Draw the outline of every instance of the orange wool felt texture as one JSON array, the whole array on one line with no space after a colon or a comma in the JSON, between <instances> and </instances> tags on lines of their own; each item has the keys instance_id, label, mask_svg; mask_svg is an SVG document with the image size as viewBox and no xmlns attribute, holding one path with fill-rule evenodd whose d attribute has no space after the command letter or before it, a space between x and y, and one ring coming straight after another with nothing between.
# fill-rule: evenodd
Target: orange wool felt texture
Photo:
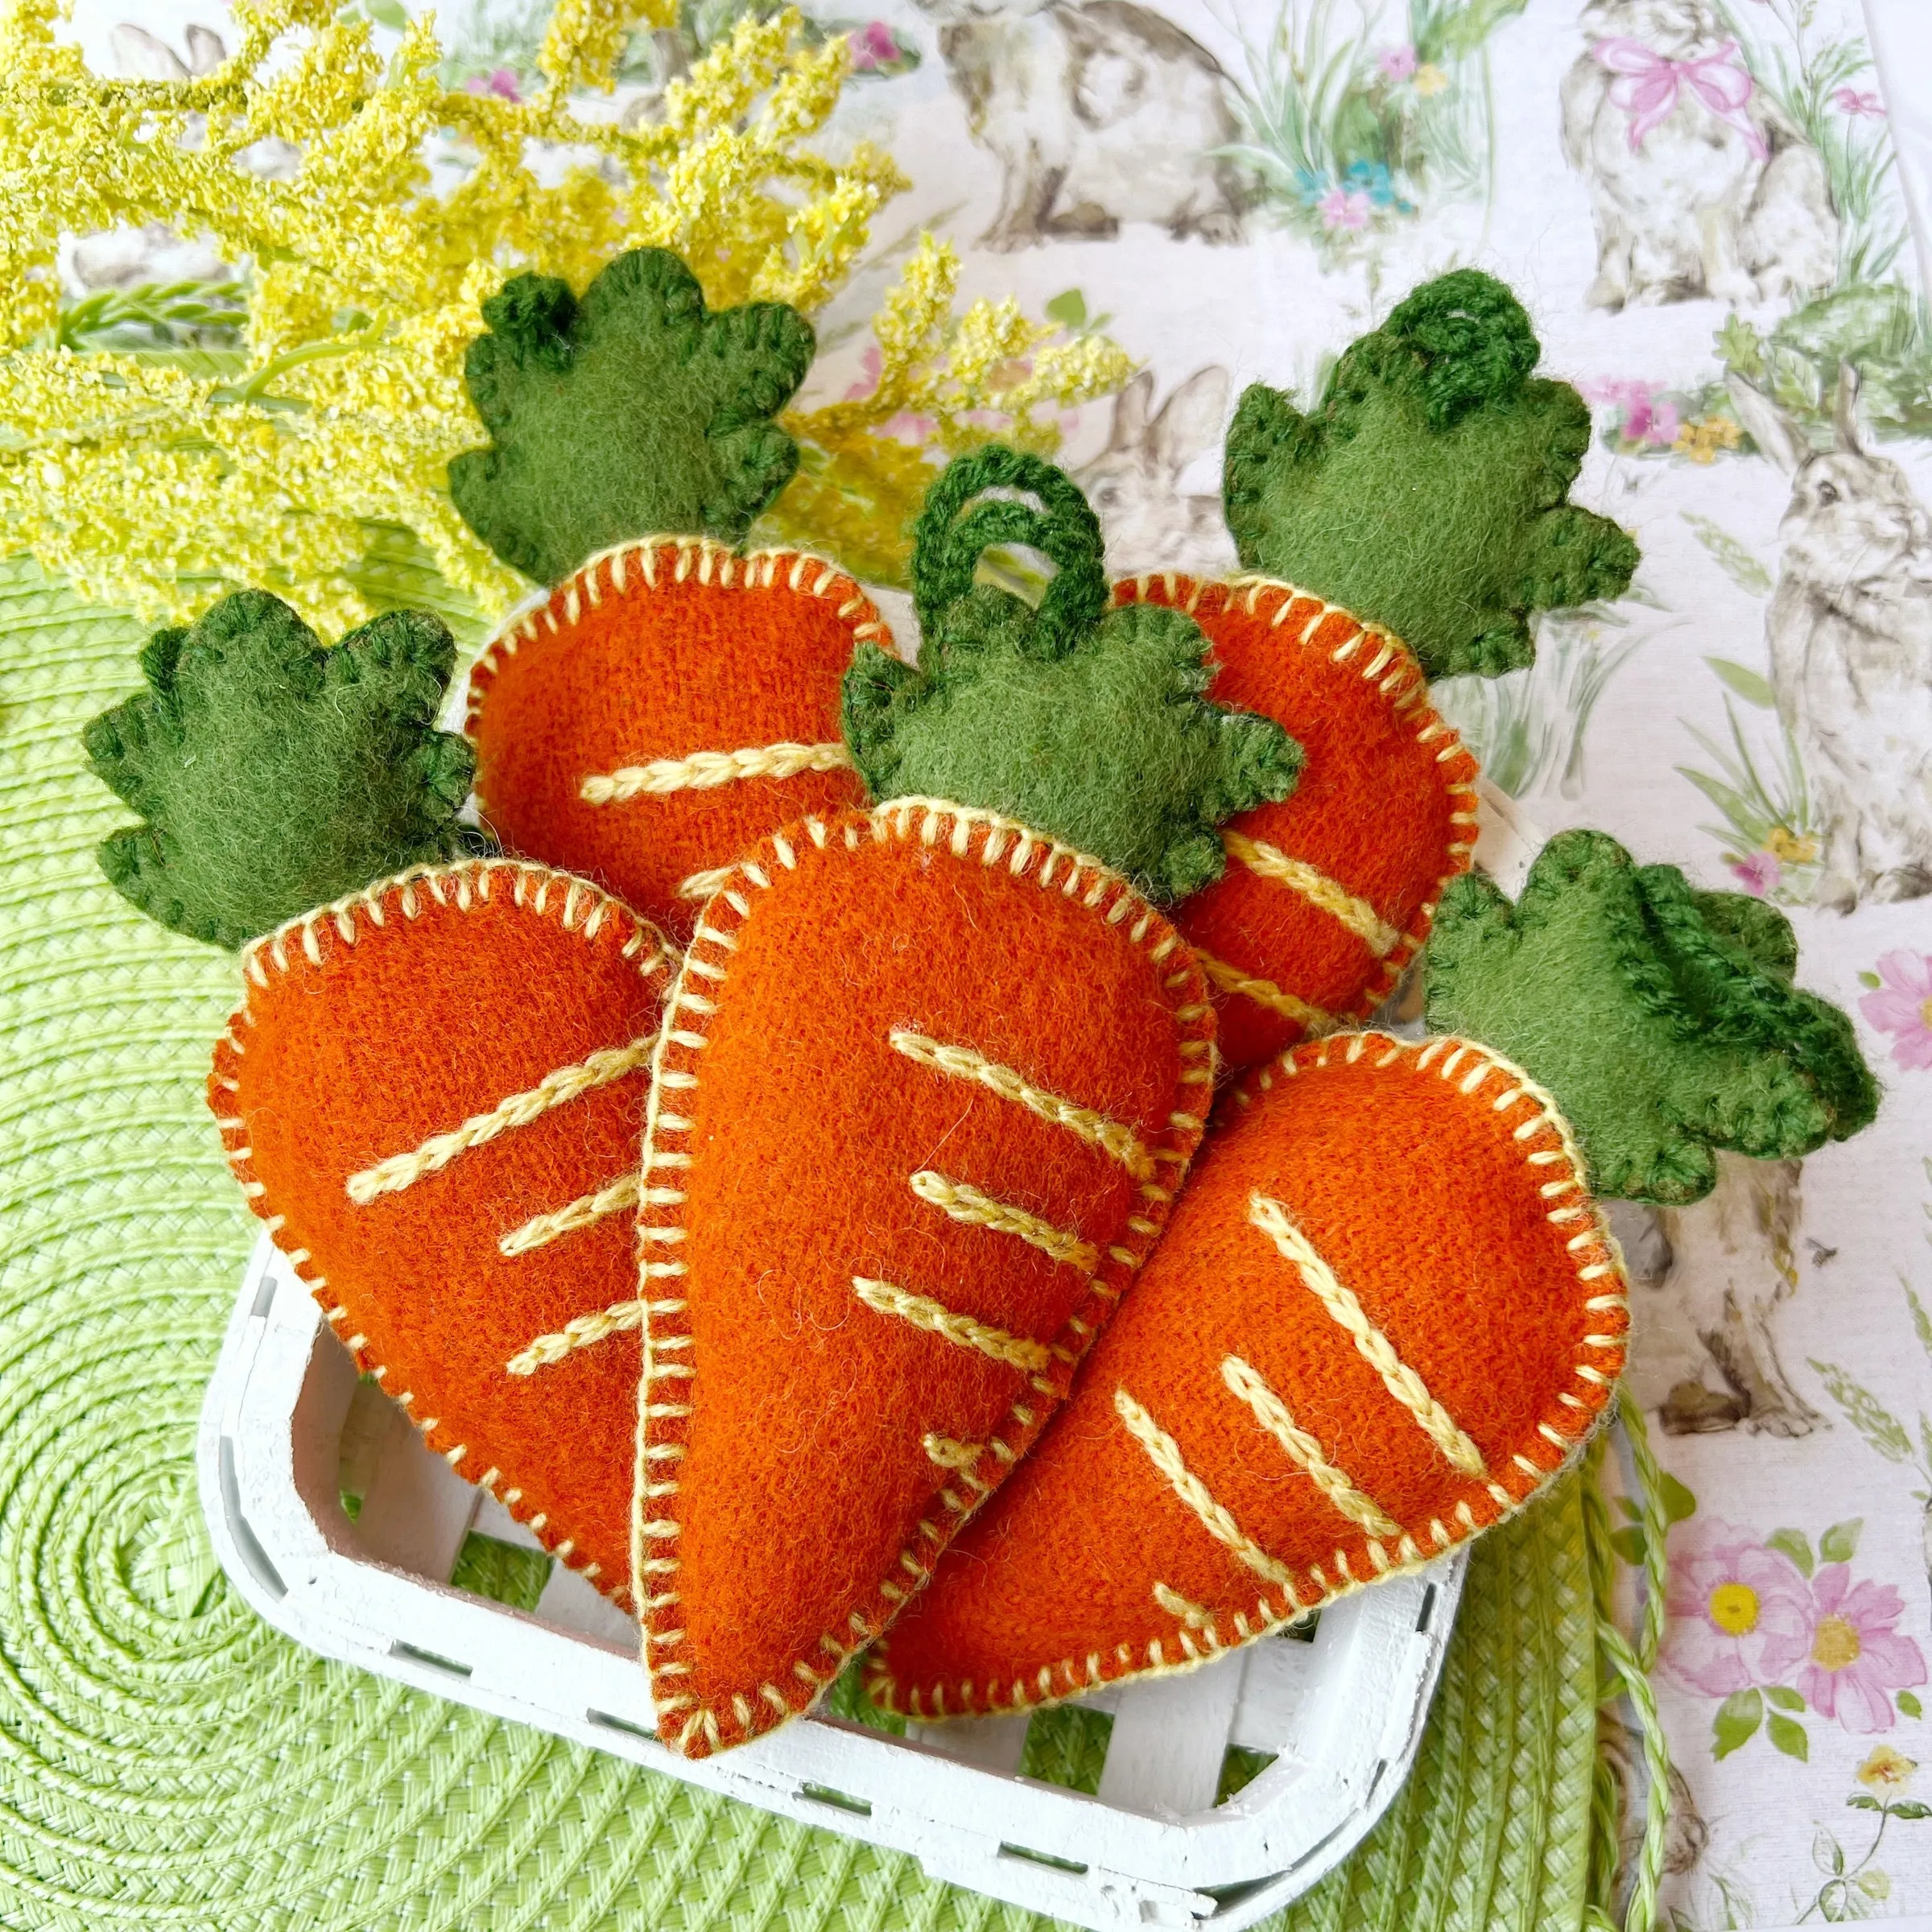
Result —
<instances>
[{"instance_id":1,"label":"orange wool felt texture","mask_svg":"<svg viewBox=\"0 0 1932 1932\"><path fill-rule=\"evenodd\" d=\"M293 922L244 949L245 999L216 1048L208 1095L230 1162L253 1207L324 1308L334 1331L464 1479L489 1488L556 1554L621 1603L629 1603L630 1501L640 1353L634 1232L638 1153L653 1050L674 963L658 932L587 884L543 868L499 859L419 869ZM615 1331L594 1347L573 1347L585 1321Z\"/></svg>"},{"instance_id":2,"label":"orange wool felt texture","mask_svg":"<svg viewBox=\"0 0 1932 1932\"><path fill-rule=\"evenodd\" d=\"M1220 1051L1229 1066L1245 1067L1342 1020L1366 1018L1386 997L1427 937L1436 904L1449 878L1468 869L1476 834L1476 762L1426 701L1426 679L1409 652L1395 640L1307 593L1263 578L1212 584L1166 573L1116 584L1113 601L1166 604L1191 614L1210 641L1213 702L1261 712L1282 724L1304 747L1307 762L1290 797L1236 817L1222 828L1229 861L1224 877L1177 908L1174 922L1203 960L1220 1012Z\"/></svg>"},{"instance_id":3,"label":"orange wool felt texture","mask_svg":"<svg viewBox=\"0 0 1932 1932\"><path fill-rule=\"evenodd\" d=\"M884 1707L921 1717L1002 1711L1067 1697L1101 1682L1193 1665L1389 1571L1426 1560L1513 1512L1567 1463L1604 1413L1624 1360L1629 1305L1620 1263L1549 1097L1482 1047L1448 1039L1410 1044L1373 1032L1306 1043L1246 1077L1211 1137L1161 1245L1081 1373L1074 1396L1034 1455L953 1548L869 1662L869 1690Z\"/></svg>"},{"instance_id":4,"label":"orange wool felt texture","mask_svg":"<svg viewBox=\"0 0 1932 1932\"><path fill-rule=\"evenodd\" d=\"M679 894L687 878L730 864L770 832L797 818L863 803L865 794L840 737L840 681L860 641L892 643L877 612L852 578L824 560L790 550L740 554L705 538L649 538L596 557L489 643L470 675L467 729L477 752L477 795L482 817L509 851L592 877L670 931L687 932L705 893Z\"/></svg>"},{"instance_id":5,"label":"orange wool felt texture","mask_svg":"<svg viewBox=\"0 0 1932 1932\"><path fill-rule=\"evenodd\" d=\"M649 1301L635 1555L654 1692L666 1742L694 1757L770 1729L807 1707L910 1596L964 1519L1032 1443L1157 1237L1198 1140L1212 1080L1213 1012L1193 958L1169 926L1113 873L1001 818L939 803L897 800L877 810L795 824L741 862L700 918L658 1051L639 1229Z\"/></svg>"}]
</instances>

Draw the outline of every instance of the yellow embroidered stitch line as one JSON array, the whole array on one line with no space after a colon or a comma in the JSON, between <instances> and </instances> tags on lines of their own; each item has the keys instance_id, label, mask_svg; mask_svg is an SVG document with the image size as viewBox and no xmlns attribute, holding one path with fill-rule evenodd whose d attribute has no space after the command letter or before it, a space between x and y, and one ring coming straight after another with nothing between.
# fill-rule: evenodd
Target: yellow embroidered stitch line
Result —
<instances>
[{"instance_id":1,"label":"yellow embroidered stitch line","mask_svg":"<svg viewBox=\"0 0 1932 1932\"><path fill-rule=\"evenodd\" d=\"M1303 1027L1311 1034L1319 1034L1340 1024L1337 1017L1285 991L1272 981L1253 976L1195 946L1195 956L1208 980L1220 992L1241 995Z\"/></svg>"},{"instance_id":2,"label":"yellow embroidered stitch line","mask_svg":"<svg viewBox=\"0 0 1932 1932\"><path fill-rule=\"evenodd\" d=\"M508 1096L488 1112L471 1117L456 1129L430 1137L415 1150L386 1158L349 1176L345 1185L349 1199L358 1205L369 1205L386 1192L399 1191L448 1165L462 1152L487 1141L508 1129L528 1125L547 1112L630 1074L647 1063L655 1043L655 1034L625 1046L597 1050L577 1063L553 1069L530 1089Z\"/></svg>"},{"instance_id":3,"label":"yellow embroidered stitch line","mask_svg":"<svg viewBox=\"0 0 1932 1932\"><path fill-rule=\"evenodd\" d=\"M1289 1591L1292 1600L1292 1571L1260 1547L1241 1528L1233 1514L1216 1499L1202 1479L1187 1468L1177 1443L1122 1385L1115 1390L1114 1406L1123 1423L1203 1527L1255 1573Z\"/></svg>"},{"instance_id":4,"label":"yellow embroidered stitch line","mask_svg":"<svg viewBox=\"0 0 1932 1932\"><path fill-rule=\"evenodd\" d=\"M1099 1266L1098 1249L1074 1232L1062 1229L1023 1209L998 1200L964 1183L956 1183L931 1170L921 1170L909 1177L913 1193L960 1223L984 1226L1017 1236L1057 1260L1090 1275Z\"/></svg>"},{"instance_id":5,"label":"yellow embroidered stitch line","mask_svg":"<svg viewBox=\"0 0 1932 1932\"><path fill-rule=\"evenodd\" d=\"M922 1437L922 1445L926 1455L935 1465L959 1473L975 1469L985 1448L983 1444L964 1443L930 1432Z\"/></svg>"},{"instance_id":6,"label":"yellow embroidered stitch line","mask_svg":"<svg viewBox=\"0 0 1932 1932\"><path fill-rule=\"evenodd\" d=\"M1209 1612L1162 1581L1157 1581L1153 1587L1152 1596L1160 1608L1195 1629L1204 1632L1212 1629L1212 1620Z\"/></svg>"},{"instance_id":7,"label":"yellow embroidered stitch line","mask_svg":"<svg viewBox=\"0 0 1932 1932\"><path fill-rule=\"evenodd\" d=\"M649 1303L639 1298L616 1303L605 1309L571 1319L561 1331L539 1335L506 1364L506 1373L526 1377L542 1367L559 1361L574 1351L593 1346L611 1335L641 1328L650 1308L674 1311L683 1309L683 1301Z\"/></svg>"},{"instance_id":8,"label":"yellow embroidered stitch line","mask_svg":"<svg viewBox=\"0 0 1932 1932\"><path fill-rule=\"evenodd\" d=\"M1221 1375L1228 1389L1249 1407L1260 1424L1306 1472L1339 1513L1374 1537L1393 1538L1402 1534L1400 1526L1328 1459L1320 1442L1298 1425L1286 1405L1257 1371L1241 1357L1230 1355L1221 1364Z\"/></svg>"},{"instance_id":9,"label":"yellow embroidered stitch line","mask_svg":"<svg viewBox=\"0 0 1932 1932\"><path fill-rule=\"evenodd\" d=\"M852 1286L860 1299L878 1313L898 1318L956 1344L972 1348L993 1359L1026 1373L1040 1373L1050 1366L1053 1357L1048 1346L985 1323L948 1309L934 1299L906 1291L887 1282L855 1276Z\"/></svg>"},{"instance_id":10,"label":"yellow embroidered stitch line","mask_svg":"<svg viewBox=\"0 0 1932 1932\"><path fill-rule=\"evenodd\" d=\"M500 1238L499 1251L511 1257L524 1253L595 1223L608 1216L638 1205L642 1175L635 1171L621 1177L599 1191L578 1198L556 1211L536 1216Z\"/></svg>"},{"instance_id":11,"label":"yellow embroidered stitch line","mask_svg":"<svg viewBox=\"0 0 1932 1932\"><path fill-rule=\"evenodd\" d=\"M1223 831L1224 844L1229 855L1259 877L1283 884L1331 917L1364 942L1379 957L1392 950L1402 935L1384 922L1371 903L1349 893L1340 882L1307 862L1288 855L1270 844L1251 839L1232 828Z\"/></svg>"},{"instance_id":12,"label":"yellow embroidered stitch line","mask_svg":"<svg viewBox=\"0 0 1932 1932\"><path fill-rule=\"evenodd\" d=\"M949 1076L974 1080L1005 1100L1014 1101L1052 1124L1066 1128L1085 1142L1111 1155L1140 1180L1151 1179L1155 1170L1154 1157L1130 1128L1102 1114L1035 1087L1012 1069L990 1060L970 1048L939 1042L910 1030L895 1029L888 1035L891 1046L903 1056Z\"/></svg>"},{"instance_id":13,"label":"yellow embroidered stitch line","mask_svg":"<svg viewBox=\"0 0 1932 1932\"><path fill-rule=\"evenodd\" d=\"M853 768L850 753L842 742L814 744L783 741L730 751L699 751L679 758L659 759L583 779L579 797L592 804L622 803L642 795L665 795L686 791L705 790L754 778L782 780L807 772L828 772Z\"/></svg>"},{"instance_id":14,"label":"yellow embroidered stitch line","mask_svg":"<svg viewBox=\"0 0 1932 1932\"><path fill-rule=\"evenodd\" d=\"M1281 1203L1257 1192L1250 1198L1249 1222L1269 1239L1340 1327L1350 1335L1359 1352L1376 1369L1391 1395L1407 1410L1453 1467L1472 1478L1482 1478L1488 1473L1480 1451L1428 1389L1419 1373L1403 1361L1388 1337L1370 1321L1353 1292L1343 1285Z\"/></svg>"}]
</instances>

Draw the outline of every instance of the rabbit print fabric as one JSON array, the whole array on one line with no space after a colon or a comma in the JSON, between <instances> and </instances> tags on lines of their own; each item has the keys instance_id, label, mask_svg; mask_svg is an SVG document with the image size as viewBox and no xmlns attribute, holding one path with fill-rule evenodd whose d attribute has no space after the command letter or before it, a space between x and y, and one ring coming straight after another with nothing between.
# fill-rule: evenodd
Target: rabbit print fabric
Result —
<instances>
[{"instance_id":1,"label":"rabbit print fabric","mask_svg":"<svg viewBox=\"0 0 1932 1932\"><path fill-rule=\"evenodd\" d=\"M1683 1932L1932 1913L1932 329L1899 144L1932 126L1932 8L1918 0L807 0L819 28L850 35L854 70L836 127L889 150L913 186L873 228L875 250L927 226L960 251L962 293L1051 315L1068 341L1111 337L1141 368L1119 394L1063 417L1055 452L1100 514L1111 577L1170 571L1223 580L1238 570L1222 508L1222 448L1241 395L1258 382L1309 407L1346 344L1381 325L1412 287L1453 267L1484 269L1523 295L1549 375L1576 386L1590 407L1589 445L1571 499L1633 533L1644 560L1627 595L1541 616L1532 665L1505 676L1438 679L1428 696L1480 758L1486 779L1542 832L1600 827L1641 862L1680 865L1693 889L1757 894L1790 918L1799 942L1798 985L1849 1010L1883 1089L1876 1123L1851 1144L1779 1161L1718 1152L1711 1192L1692 1204L1615 1209L1633 1284L1631 1382L1668 1475L1672 1580L1657 1688L1675 1769L1662 1917ZM92 60L132 75L207 74L237 39L223 7L122 0L79 21ZM546 10L479 0L442 23L454 66L473 89L535 93ZM81 240L69 260L72 294L227 275L188 236L151 232ZM758 0L721 0L634 40L610 112L660 119L665 88ZM876 286L822 311L815 386L869 394L881 351L862 328ZM1619 1591L1633 1595L1638 1529L1614 1502ZM909 654L917 634L893 585L865 584ZM890 427L910 458L933 425L909 415Z\"/></svg>"}]
</instances>

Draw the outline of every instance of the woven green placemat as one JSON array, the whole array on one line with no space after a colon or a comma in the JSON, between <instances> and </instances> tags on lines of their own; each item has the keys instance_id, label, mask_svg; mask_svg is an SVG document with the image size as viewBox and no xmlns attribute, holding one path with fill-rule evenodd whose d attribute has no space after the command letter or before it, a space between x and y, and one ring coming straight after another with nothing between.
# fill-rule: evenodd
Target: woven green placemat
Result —
<instances>
[{"instance_id":1,"label":"woven green placemat","mask_svg":"<svg viewBox=\"0 0 1932 1932\"><path fill-rule=\"evenodd\" d=\"M148 926L101 882L92 847L124 815L81 767L79 726L135 685L139 627L84 607L18 561L0 564L0 1924L8 1928L180 1928L182 1932L588 1932L588 1928L1033 1932L1047 1922L925 1879L914 1860L788 1822L308 1655L257 1621L225 1587L202 1530L191 1464L198 1405L252 1235L200 1099L208 1047L237 989L233 963ZM1596 1690L1580 1516L1574 1486L1480 1546L1418 1773L1349 1864L1277 1923L1299 1932L1572 1932L1580 1918Z\"/></svg>"}]
</instances>

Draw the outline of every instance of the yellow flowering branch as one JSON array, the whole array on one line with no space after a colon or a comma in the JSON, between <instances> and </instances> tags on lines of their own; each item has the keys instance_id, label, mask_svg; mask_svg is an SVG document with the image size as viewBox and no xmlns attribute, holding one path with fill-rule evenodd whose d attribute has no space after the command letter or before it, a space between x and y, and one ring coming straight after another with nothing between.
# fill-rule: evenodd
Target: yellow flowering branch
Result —
<instances>
[{"instance_id":1,"label":"yellow flowering branch","mask_svg":"<svg viewBox=\"0 0 1932 1932\"><path fill-rule=\"evenodd\" d=\"M842 39L814 45L795 12L742 22L665 91L654 118L599 111L632 22L670 18L664 1L559 0L537 61L543 82L527 101L445 89L431 26L415 22L385 64L365 22L336 17L336 0L238 0L235 52L209 75L175 83L104 80L54 34L61 0L10 0L0 10L0 547L30 551L93 600L178 617L205 602L209 578L274 588L327 635L365 619L406 584L494 617L527 589L456 517L445 489L449 457L485 440L461 382L481 302L521 270L560 275L580 289L621 250L664 245L687 258L715 305L772 298L816 311L850 279L879 207L906 184L889 157L861 142L841 159L817 150L850 68ZM784 526L877 578L896 580L905 564L901 527L940 455L998 432L1044 446L1055 431L1035 411L1117 387L1128 367L1110 345L1063 341L1005 303L951 315L957 263L929 240L877 320L882 378L869 398L795 416L807 460L778 509ZM98 351L61 336L56 258L63 235L157 222L218 247L246 296L232 348L180 345ZM532 147L592 156L539 177L526 160Z\"/></svg>"}]
</instances>

